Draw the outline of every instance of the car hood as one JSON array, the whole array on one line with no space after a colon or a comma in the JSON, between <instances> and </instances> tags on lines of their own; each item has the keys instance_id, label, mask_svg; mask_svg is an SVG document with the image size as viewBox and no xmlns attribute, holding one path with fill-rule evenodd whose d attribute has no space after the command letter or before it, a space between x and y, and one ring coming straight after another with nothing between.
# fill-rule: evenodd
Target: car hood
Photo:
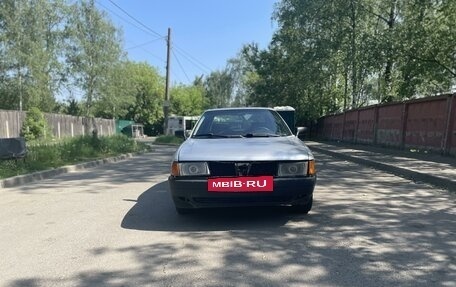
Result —
<instances>
[{"instance_id":1,"label":"car hood","mask_svg":"<svg viewBox=\"0 0 456 287\"><path fill-rule=\"evenodd\" d=\"M199 139L188 138L179 148L175 155L175 160L182 161L276 161L299 160L306 160L313 159L312 153L304 143L294 136L286 137L269 137L247 138Z\"/></svg>"}]
</instances>

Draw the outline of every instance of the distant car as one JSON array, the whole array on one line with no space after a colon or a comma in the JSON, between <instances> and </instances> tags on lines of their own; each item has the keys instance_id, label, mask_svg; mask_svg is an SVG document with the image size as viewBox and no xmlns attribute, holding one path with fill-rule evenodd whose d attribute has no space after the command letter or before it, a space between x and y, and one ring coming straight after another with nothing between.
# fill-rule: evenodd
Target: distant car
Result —
<instances>
[{"instance_id":1,"label":"distant car","mask_svg":"<svg viewBox=\"0 0 456 287\"><path fill-rule=\"evenodd\" d=\"M205 111L184 143L179 147L174 156L168 181L171 193L177 212L182 214L196 208L256 206L276 206L289 205L295 210L307 214L312 208L314 186L316 182L315 160L311 150L296 136L305 129L299 127L295 136L279 114L271 108L226 108L224 109L213 109Z\"/></svg>"}]
</instances>

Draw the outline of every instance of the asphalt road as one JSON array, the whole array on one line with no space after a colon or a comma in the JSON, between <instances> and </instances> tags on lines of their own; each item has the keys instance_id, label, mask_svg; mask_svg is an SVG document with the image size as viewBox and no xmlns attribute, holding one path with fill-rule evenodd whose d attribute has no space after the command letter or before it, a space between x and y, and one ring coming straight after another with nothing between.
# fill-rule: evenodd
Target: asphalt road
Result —
<instances>
[{"instance_id":1,"label":"asphalt road","mask_svg":"<svg viewBox=\"0 0 456 287\"><path fill-rule=\"evenodd\" d=\"M87 171L72 173L20 187L0 190L0 286L281 286L456 286L456 207L455 194L321 154L316 153L319 173L313 210L307 216L289 213L287 208L260 209L256 208L200 212L182 217L175 213L167 188L166 180L173 147L158 147L156 152L134 157L125 161L101 166Z\"/></svg>"}]
</instances>

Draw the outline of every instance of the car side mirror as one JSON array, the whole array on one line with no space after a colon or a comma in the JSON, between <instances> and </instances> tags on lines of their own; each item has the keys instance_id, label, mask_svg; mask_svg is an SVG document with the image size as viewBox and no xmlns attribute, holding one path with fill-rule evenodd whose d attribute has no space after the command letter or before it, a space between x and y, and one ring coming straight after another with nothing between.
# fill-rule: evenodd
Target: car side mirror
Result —
<instances>
[{"instance_id":1,"label":"car side mirror","mask_svg":"<svg viewBox=\"0 0 456 287\"><path fill-rule=\"evenodd\" d=\"M296 137L299 137L300 132L301 133L303 133L308 130L307 129L306 127L297 127Z\"/></svg>"}]
</instances>

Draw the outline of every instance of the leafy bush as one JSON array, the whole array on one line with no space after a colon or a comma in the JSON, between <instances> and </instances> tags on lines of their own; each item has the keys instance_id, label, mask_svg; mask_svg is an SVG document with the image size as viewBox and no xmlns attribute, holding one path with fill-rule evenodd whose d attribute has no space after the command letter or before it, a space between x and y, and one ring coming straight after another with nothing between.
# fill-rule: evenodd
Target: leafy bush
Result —
<instances>
[{"instance_id":1,"label":"leafy bush","mask_svg":"<svg viewBox=\"0 0 456 287\"><path fill-rule=\"evenodd\" d=\"M116 136L100 138L105 142L101 144L103 148L110 148L106 151L108 152L115 153L127 153L133 151L143 150L148 147L144 144L138 143L134 140L123 135L116 135Z\"/></svg>"},{"instance_id":2,"label":"leafy bush","mask_svg":"<svg viewBox=\"0 0 456 287\"><path fill-rule=\"evenodd\" d=\"M66 139L60 142L53 142L49 141L45 143L41 142L35 142L28 146L28 154L24 160L15 160L0 161L0 178L4 178L31 172L48 169L70 164L117 155L125 153L136 152L144 150L148 147L144 144L138 143L132 139L122 135L116 135L109 137L96 137L88 136Z\"/></svg>"},{"instance_id":3,"label":"leafy bush","mask_svg":"<svg viewBox=\"0 0 456 287\"><path fill-rule=\"evenodd\" d=\"M85 136L83 137L77 137L73 139L68 139L61 143L61 147L60 148L62 152L61 156L64 161L69 162L77 162L86 159L90 159L96 157L96 150L93 143L93 138L89 136Z\"/></svg>"},{"instance_id":4,"label":"leafy bush","mask_svg":"<svg viewBox=\"0 0 456 287\"><path fill-rule=\"evenodd\" d=\"M156 138L155 143L166 144L180 144L185 140L182 138L170 135L165 135L167 136L160 136Z\"/></svg>"},{"instance_id":5,"label":"leafy bush","mask_svg":"<svg viewBox=\"0 0 456 287\"><path fill-rule=\"evenodd\" d=\"M41 139L45 138L46 134L46 121L42 112L38 108L34 107L27 112L26 117L21 130L21 135L28 141L32 141Z\"/></svg>"},{"instance_id":6,"label":"leafy bush","mask_svg":"<svg viewBox=\"0 0 456 287\"><path fill-rule=\"evenodd\" d=\"M25 173L23 164L17 161L13 160L2 160L4 161L0 161L0 178L5 178Z\"/></svg>"},{"instance_id":7,"label":"leafy bush","mask_svg":"<svg viewBox=\"0 0 456 287\"><path fill-rule=\"evenodd\" d=\"M28 148L28 153L26 158L24 161L24 166L27 170L32 171L37 171L50 168L54 168L65 164L61 156L61 150L59 146L54 144L55 145L42 145L32 146Z\"/></svg>"}]
</instances>

